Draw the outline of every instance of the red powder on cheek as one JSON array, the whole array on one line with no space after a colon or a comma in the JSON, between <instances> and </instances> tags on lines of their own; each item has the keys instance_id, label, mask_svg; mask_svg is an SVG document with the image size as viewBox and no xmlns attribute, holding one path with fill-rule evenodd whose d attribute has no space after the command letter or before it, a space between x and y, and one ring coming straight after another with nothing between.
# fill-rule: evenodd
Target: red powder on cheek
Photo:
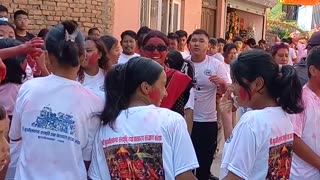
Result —
<instances>
[{"instance_id":1,"label":"red powder on cheek","mask_svg":"<svg viewBox=\"0 0 320 180\"><path fill-rule=\"evenodd\" d=\"M242 102L243 101L244 101L248 99L248 95L247 91L243 88L240 88L239 92L239 96Z\"/></svg>"},{"instance_id":2,"label":"red powder on cheek","mask_svg":"<svg viewBox=\"0 0 320 180\"><path fill-rule=\"evenodd\" d=\"M160 95L160 91L159 89L156 89L152 90L149 94L150 100L151 98L151 103L155 105L156 106L160 106L160 98L161 100Z\"/></svg>"},{"instance_id":3,"label":"red powder on cheek","mask_svg":"<svg viewBox=\"0 0 320 180\"><path fill-rule=\"evenodd\" d=\"M94 55L93 53L89 60L89 64L92 65L93 65L97 62L98 58L98 53L94 53Z\"/></svg>"}]
</instances>

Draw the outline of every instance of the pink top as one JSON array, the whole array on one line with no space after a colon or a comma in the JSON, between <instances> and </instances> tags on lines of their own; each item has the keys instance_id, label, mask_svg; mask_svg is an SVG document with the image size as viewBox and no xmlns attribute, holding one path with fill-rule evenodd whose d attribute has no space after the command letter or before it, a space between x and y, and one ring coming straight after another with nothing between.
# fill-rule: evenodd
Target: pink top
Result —
<instances>
[{"instance_id":1,"label":"pink top","mask_svg":"<svg viewBox=\"0 0 320 180\"><path fill-rule=\"evenodd\" d=\"M319 108L320 110L320 99L306 84L303 89L302 97L304 104L305 108L303 112L299 114L291 115L291 119L294 127L294 133L303 140L306 145L310 148L320 157L320 113ZM292 164L291 174L290 179L320 179L320 173L318 169L312 166L304 161L294 154Z\"/></svg>"},{"instance_id":2,"label":"pink top","mask_svg":"<svg viewBox=\"0 0 320 180\"><path fill-rule=\"evenodd\" d=\"M15 105L18 92L21 86L21 85L16 84L12 83L8 83L0 86L0 105L1 105L7 110L7 114L10 115L14 114L13 113L14 107Z\"/></svg>"}]
</instances>

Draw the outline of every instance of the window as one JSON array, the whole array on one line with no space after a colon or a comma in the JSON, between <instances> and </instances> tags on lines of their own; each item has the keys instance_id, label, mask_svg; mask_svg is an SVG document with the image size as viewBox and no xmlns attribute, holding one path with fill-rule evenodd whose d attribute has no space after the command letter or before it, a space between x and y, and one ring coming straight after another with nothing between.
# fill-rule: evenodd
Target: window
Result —
<instances>
[{"instance_id":1,"label":"window","mask_svg":"<svg viewBox=\"0 0 320 180\"><path fill-rule=\"evenodd\" d=\"M181 8L181 0L141 0L140 21L140 26L148 26L149 28L159 30L166 34L169 32L173 32L179 29L180 28Z\"/></svg>"},{"instance_id":2,"label":"window","mask_svg":"<svg viewBox=\"0 0 320 180\"><path fill-rule=\"evenodd\" d=\"M284 19L291 21L296 21L298 16L298 6L296 5L288 5L284 4L282 8L283 12L287 13L286 14L286 18Z\"/></svg>"}]
</instances>

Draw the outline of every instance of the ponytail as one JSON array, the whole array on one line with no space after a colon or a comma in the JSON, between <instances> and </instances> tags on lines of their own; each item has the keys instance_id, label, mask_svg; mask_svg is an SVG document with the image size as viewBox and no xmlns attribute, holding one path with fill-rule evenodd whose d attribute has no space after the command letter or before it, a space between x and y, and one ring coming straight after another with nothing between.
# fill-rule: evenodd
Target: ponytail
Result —
<instances>
[{"instance_id":1,"label":"ponytail","mask_svg":"<svg viewBox=\"0 0 320 180\"><path fill-rule=\"evenodd\" d=\"M62 23L52 29L48 34L46 40L46 48L49 54L53 54L56 58L59 64L63 66L79 67L80 63L80 56L84 55L85 54L84 49L85 51L84 44L84 39L78 27L78 24L74 21L63 21Z\"/></svg>"},{"instance_id":2,"label":"ponytail","mask_svg":"<svg viewBox=\"0 0 320 180\"><path fill-rule=\"evenodd\" d=\"M126 83L126 74L127 64L120 64L118 65L117 65L109 71L108 71L105 79L105 83L104 87L107 91L106 92L106 99L107 99L104 110L100 117L104 125L108 124L111 128L114 128L114 123L121 111L128 108L129 100L125 93L126 89L125 85Z\"/></svg>"},{"instance_id":3,"label":"ponytail","mask_svg":"<svg viewBox=\"0 0 320 180\"><path fill-rule=\"evenodd\" d=\"M150 85L153 85L159 78L163 71L163 67L153 60L141 57L134 57L128 62L124 64L119 64L112 68L108 71L105 79L105 83L104 87L106 91L106 101L104 109L100 116L103 125L109 125L113 130L116 119L122 111L128 109L130 100L135 94L137 90L141 85L144 81Z\"/></svg>"},{"instance_id":4,"label":"ponytail","mask_svg":"<svg viewBox=\"0 0 320 180\"><path fill-rule=\"evenodd\" d=\"M294 114L302 112L304 108L303 109L302 96L302 86L297 75L296 71L292 66L286 65L285 66L279 65L279 74L277 78L275 78L274 85L275 89L274 89L272 94L277 100L279 104L283 109L285 111L290 114Z\"/></svg>"},{"instance_id":5,"label":"ponytail","mask_svg":"<svg viewBox=\"0 0 320 180\"><path fill-rule=\"evenodd\" d=\"M261 50L254 50L244 52L239 55L237 60L232 63L231 67L231 71L236 82L237 82L246 90L249 95L249 98L251 98L250 88L248 84L254 81L259 77L263 78L265 87L272 98L277 101L278 105L281 106L284 111L290 114L292 114L303 112L302 92L302 87L300 83L299 79L295 70L292 66L287 65L283 66L276 63L270 54L266 52Z\"/></svg>"}]
</instances>

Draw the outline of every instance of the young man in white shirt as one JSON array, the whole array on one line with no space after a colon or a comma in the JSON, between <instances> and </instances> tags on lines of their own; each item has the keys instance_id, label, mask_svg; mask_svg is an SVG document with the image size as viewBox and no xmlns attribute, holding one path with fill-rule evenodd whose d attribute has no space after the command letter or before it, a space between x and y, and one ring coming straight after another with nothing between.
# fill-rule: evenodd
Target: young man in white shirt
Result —
<instances>
[{"instance_id":1,"label":"young man in white shirt","mask_svg":"<svg viewBox=\"0 0 320 180\"><path fill-rule=\"evenodd\" d=\"M135 40L137 35L134 31L130 30L125 30L121 35L121 39L120 43L122 47L123 51L121 53L119 57L119 61L118 62L119 64L123 64L129 61L131 58L139 56L140 55L135 53L136 46L136 42Z\"/></svg>"},{"instance_id":2,"label":"young man in white shirt","mask_svg":"<svg viewBox=\"0 0 320 180\"><path fill-rule=\"evenodd\" d=\"M207 54L208 56L212 56L212 57L217 59L221 61L222 62L224 61L224 57L223 56L219 51L218 43L217 39L213 38L212 38L210 39L209 40L209 46Z\"/></svg>"},{"instance_id":3,"label":"young man in white shirt","mask_svg":"<svg viewBox=\"0 0 320 180\"><path fill-rule=\"evenodd\" d=\"M319 132L320 124L320 85L319 87L320 79L320 47L314 47L307 57L307 62L309 81L303 88L302 98L304 102L305 109L302 113L293 115L292 121L294 128L294 144L293 149L294 153L291 170L290 179L295 180L303 179L314 180L320 180L320 130Z\"/></svg>"},{"instance_id":4,"label":"young man in white shirt","mask_svg":"<svg viewBox=\"0 0 320 180\"><path fill-rule=\"evenodd\" d=\"M195 86L194 118L194 122L191 136L200 166L196 171L197 178L201 180L216 179L216 178L210 176L210 169L213 158L213 156L217 146L217 135L218 129L217 122L216 99L216 94L218 90L223 94L226 90L228 78L223 63L216 59L206 55L208 47L209 36L206 31L199 29L194 31L191 37L190 45L191 55L189 59L194 64L195 70L195 77L196 81Z\"/></svg>"},{"instance_id":5,"label":"young man in white shirt","mask_svg":"<svg viewBox=\"0 0 320 180\"><path fill-rule=\"evenodd\" d=\"M184 59L187 59L190 55L190 53L186 48L188 35L186 31L182 30L178 30L177 32L176 30L176 34L179 36L178 45L178 50L182 55Z\"/></svg>"}]
</instances>

